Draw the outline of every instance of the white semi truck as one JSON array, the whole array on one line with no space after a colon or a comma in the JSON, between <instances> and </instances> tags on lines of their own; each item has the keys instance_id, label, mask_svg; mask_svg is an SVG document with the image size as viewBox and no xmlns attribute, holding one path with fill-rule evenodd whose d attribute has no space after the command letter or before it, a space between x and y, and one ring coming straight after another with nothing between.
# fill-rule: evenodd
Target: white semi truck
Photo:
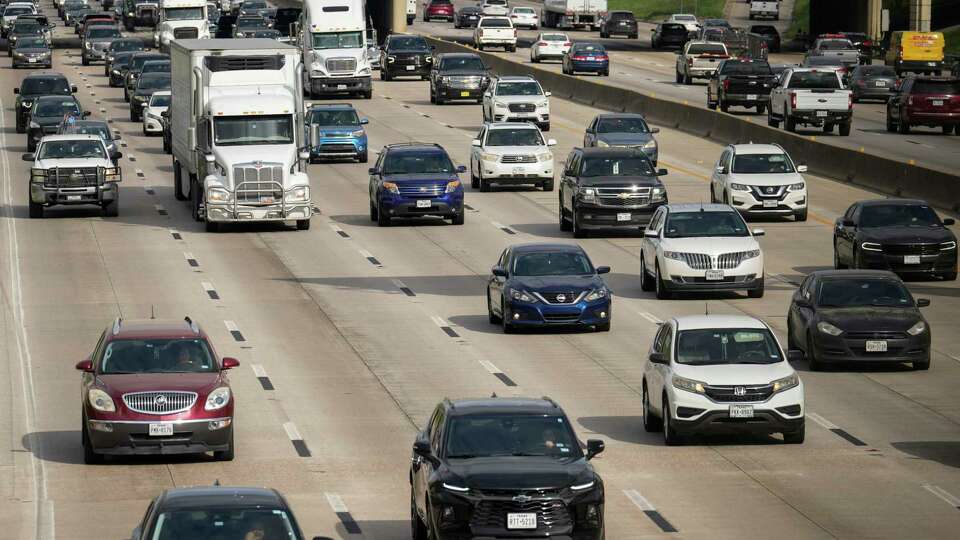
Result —
<instances>
[{"instance_id":1,"label":"white semi truck","mask_svg":"<svg viewBox=\"0 0 960 540\"><path fill-rule=\"evenodd\" d=\"M165 52L169 50L170 42L175 39L210 39L210 32L207 15L207 0L161 0L160 7L159 20L154 32L154 46Z\"/></svg>"},{"instance_id":2,"label":"white semi truck","mask_svg":"<svg viewBox=\"0 0 960 540\"><path fill-rule=\"evenodd\" d=\"M540 18L542 26L552 28L570 28L581 27L599 30L601 20L607 13L607 0L544 0Z\"/></svg>"},{"instance_id":3,"label":"white semi truck","mask_svg":"<svg viewBox=\"0 0 960 540\"><path fill-rule=\"evenodd\" d=\"M312 98L328 94L349 93L368 99L372 98L372 70L367 53L365 32L366 28L365 0L304 0L298 34L298 43L301 48L304 68L303 84Z\"/></svg>"},{"instance_id":4,"label":"white semi truck","mask_svg":"<svg viewBox=\"0 0 960 540\"><path fill-rule=\"evenodd\" d=\"M309 229L312 210L307 163L310 155L306 151L300 51L296 47L268 39L218 39L214 40L176 40L171 45L172 99L167 115L170 123L175 195L178 200L191 200L194 219L206 222L207 231L215 232L222 223L258 221L295 221L298 230Z\"/></svg>"}]
</instances>

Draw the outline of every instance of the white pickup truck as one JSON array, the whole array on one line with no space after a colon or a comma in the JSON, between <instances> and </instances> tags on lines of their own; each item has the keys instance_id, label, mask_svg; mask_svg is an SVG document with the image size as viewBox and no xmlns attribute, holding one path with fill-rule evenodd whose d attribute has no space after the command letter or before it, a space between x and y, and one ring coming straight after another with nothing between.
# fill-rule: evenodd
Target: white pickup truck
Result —
<instances>
[{"instance_id":1,"label":"white pickup truck","mask_svg":"<svg viewBox=\"0 0 960 540\"><path fill-rule=\"evenodd\" d=\"M688 41L685 46L679 50L676 63L676 82L688 85L692 84L692 80L696 78L709 79L723 60L730 57L724 43L703 41Z\"/></svg>"},{"instance_id":2,"label":"white pickup truck","mask_svg":"<svg viewBox=\"0 0 960 540\"><path fill-rule=\"evenodd\" d=\"M750 3L749 14L749 20L762 19L766 19L779 20L779 1L753 1Z\"/></svg>"},{"instance_id":3,"label":"white pickup truck","mask_svg":"<svg viewBox=\"0 0 960 540\"><path fill-rule=\"evenodd\" d=\"M478 50L482 50L486 47L492 46L497 47L503 47L506 52L515 52L517 45L517 31L512 22L508 17L495 16L483 16L478 22L477 26L474 31L474 45Z\"/></svg>"},{"instance_id":4,"label":"white pickup truck","mask_svg":"<svg viewBox=\"0 0 960 540\"><path fill-rule=\"evenodd\" d=\"M851 128L853 112L852 92L844 87L838 71L807 68L793 68L783 72L778 79L778 84L771 90L768 114L768 125L777 128L782 121L787 132L795 132L797 125L822 127L824 133L831 133L835 125L839 127L839 135L848 136Z\"/></svg>"}]
</instances>

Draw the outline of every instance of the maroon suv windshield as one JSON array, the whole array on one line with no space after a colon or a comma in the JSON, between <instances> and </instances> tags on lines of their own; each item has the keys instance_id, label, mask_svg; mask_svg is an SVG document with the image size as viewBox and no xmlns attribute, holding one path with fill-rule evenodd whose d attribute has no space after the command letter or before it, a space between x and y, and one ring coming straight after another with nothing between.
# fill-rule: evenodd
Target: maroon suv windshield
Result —
<instances>
[{"instance_id":1,"label":"maroon suv windshield","mask_svg":"<svg viewBox=\"0 0 960 540\"><path fill-rule=\"evenodd\" d=\"M201 339L156 339L152 340L119 339L108 342L99 363L99 374L181 373L193 373L216 372L218 367L205 341Z\"/></svg>"}]
</instances>

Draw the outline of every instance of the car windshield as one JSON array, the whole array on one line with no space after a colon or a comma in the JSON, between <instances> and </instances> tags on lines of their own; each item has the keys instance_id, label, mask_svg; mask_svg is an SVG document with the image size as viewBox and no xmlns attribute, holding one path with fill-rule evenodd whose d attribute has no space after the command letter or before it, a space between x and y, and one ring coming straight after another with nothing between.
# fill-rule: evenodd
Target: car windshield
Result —
<instances>
[{"instance_id":1,"label":"car windshield","mask_svg":"<svg viewBox=\"0 0 960 540\"><path fill-rule=\"evenodd\" d=\"M311 113L309 123L324 126L355 126L359 125L359 119L356 111L351 109L333 110L314 109Z\"/></svg>"},{"instance_id":2,"label":"car windshield","mask_svg":"<svg viewBox=\"0 0 960 540\"><path fill-rule=\"evenodd\" d=\"M133 55L125 55L121 54L116 56L112 64L112 69L120 70L128 66Z\"/></svg>"},{"instance_id":3,"label":"car windshield","mask_svg":"<svg viewBox=\"0 0 960 540\"><path fill-rule=\"evenodd\" d=\"M676 363L687 365L761 364L770 364L782 362L782 355L776 342L769 330L762 328L725 328L721 329L704 329L682 330L677 334L676 353Z\"/></svg>"},{"instance_id":4,"label":"car windshield","mask_svg":"<svg viewBox=\"0 0 960 540\"><path fill-rule=\"evenodd\" d=\"M468 56L466 57L447 57L443 58L440 67L441 70L450 71L458 70L471 71L483 71L485 68L483 62L479 57Z\"/></svg>"},{"instance_id":5,"label":"car windshield","mask_svg":"<svg viewBox=\"0 0 960 540\"><path fill-rule=\"evenodd\" d=\"M42 117L59 116L63 116L70 113L80 114L80 109L76 101L72 99L70 100L52 99L54 100L37 100L33 115Z\"/></svg>"},{"instance_id":6,"label":"car windshield","mask_svg":"<svg viewBox=\"0 0 960 540\"><path fill-rule=\"evenodd\" d=\"M268 5L264 2L254 1L247 1L242 4L241 8L247 10L262 9L266 9Z\"/></svg>"},{"instance_id":7,"label":"car windshield","mask_svg":"<svg viewBox=\"0 0 960 540\"><path fill-rule=\"evenodd\" d=\"M501 96L534 96L541 95L542 91L539 84L531 81L525 82L498 82L496 89L496 95Z\"/></svg>"},{"instance_id":8,"label":"car windshield","mask_svg":"<svg viewBox=\"0 0 960 540\"><path fill-rule=\"evenodd\" d=\"M852 43L848 40L825 40L820 42L819 48L823 50L846 50L854 48Z\"/></svg>"},{"instance_id":9,"label":"car windshield","mask_svg":"<svg viewBox=\"0 0 960 540\"><path fill-rule=\"evenodd\" d=\"M156 94L152 95L149 104L150 107L169 107L171 99L171 94Z\"/></svg>"},{"instance_id":10,"label":"car windshield","mask_svg":"<svg viewBox=\"0 0 960 540\"><path fill-rule=\"evenodd\" d=\"M526 128L518 129L493 129L489 131L486 142L486 146L542 146L544 142L538 130Z\"/></svg>"},{"instance_id":11,"label":"car windshield","mask_svg":"<svg viewBox=\"0 0 960 540\"><path fill-rule=\"evenodd\" d=\"M913 204L880 204L878 205L867 205L863 207L859 225L863 228L884 227L942 227L942 222L935 212L928 206Z\"/></svg>"},{"instance_id":12,"label":"car windshield","mask_svg":"<svg viewBox=\"0 0 960 540\"><path fill-rule=\"evenodd\" d=\"M648 133L649 129L644 119L636 117L612 117L610 118L601 118L598 123L597 128L597 133Z\"/></svg>"},{"instance_id":13,"label":"car windshield","mask_svg":"<svg viewBox=\"0 0 960 540\"><path fill-rule=\"evenodd\" d=\"M588 157L583 160L583 166L579 176L583 177L632 176L651 176L655 174L650 160L645 157Z\"/></svg>"},{"instance_id":14,"label":"car windshield","mask_svg":"<svg viewBox=\"0 0 960 540\"><path fill-rule=\"evenodd\" d=\"M732 172L740 174L766 174L793 173L794 169L786 154L776 154L739 154L735 156L733 164Z\"/></svg>"},{"instance_id":15,"label":"car windshield","mask_svg":"<svg viewBox=\"0 0 960 540\"><path fill-rule=\"evenodd\" d=\"M19 35L28 34L38 34L43 32L44 28L40 25L31 20L27 22L16 22L13 28L12 32Z\"/></svg>"},{"instance_id":16,"label":"car windshield","mask_svg":"<svg viewBox=\"0 0 960 540\"><path fill-rule=\"evenodd\" d=\"M721 73L727 75L768 75L772 74L769 63L761 61L731 61L729 60L724 62Z\"/></svg>"},{"instance_id":17,"label":"car windshield","mask_svg":"<svg viewBox=\"0 0 960 540\"><path fill-rule=\"evenodd\" d=\"M162 89L169 90L171 86L171 77L167 74L156 73L144 75L137 81L137 90L157 90Z\"/></svg>"},{"instance_id":18,"label":"car windshield","mask_svg":"<svg viewBox=\"0 0 960 540\"><path fill-rule=\"evenodd\" d=\"M724 55L726 54L726 50L724 46L720 44L693 44L689 46L688 54L705 54Z\"/></svg>"},{"instance_id":19,"label":"car windshield","mask_svg":"<svg viewBox=\"0 0 960 540\"><path fill-rule=\"evenodd\" d=\"M536 11L531 8L521 7L515 7L517 8L513 8L513 13L529 15L536 13L534 12Z\"/></svg>"},{"instance_id":20,"label":"car windshield","mask_svg":"<svg viewBox=\"0 0 960 540\"><path fill-rule=\"evenodd\" d=\"M605 49L601 45L591 44L576 44L571 52L573 54L601 55L605 53Z\"/></svg>"},{"instance_id":21,"label":"car windshield","mask_svg":"<svg viewBox=\"0 0 960 540\"><path fill-rule=\"evenodd\" d=\"M181 8L167 8L163 9L165 20L192 20L203 19L203 8L197 7L183 7Z\"/></svg>"},{"instance_id":22,"label":"car windshield","mask_svg":"<svg viewBox=\"0 0 960 540\"><path fill-rule=\"evenodd\" d=\"M354 32L328 33L313 33L313 49L319 49L357 48L362 48L363 38L363 34L359 31Z\"/></svg>"},{"instance_id":23,"label":"car windshield","mask_svg":"<svg viewBox=\"0 0 960 540\"><path fill-rule=\"evenodd\" d=\"M382 174L389 175L412 174L452 174L456 169L446 153L433 151L419 152L403 151L405 152L391 152L386 156Z\"/></svg>"},{"instance_id":24,"label":"car windshield","mask_svg":"<svg viewBox=\"0 0 960 540\"><path fill-rule=\"evenodd\" d=\"M821 282L817 299L817 305L821 307L849 307L872 306L910 307L914 305L912 297L903 284L896 280L883 278L847 278L843 279L826 279Z\"/></svg>"},{"instance_id":25,"label":"car windshield","mask_svg":"<svg viewBox=\"0 0 960 540\"><path fill-rule=\"evenodd\" d=\"M841 85L837 73L833 71L803 71L799 72L794 72L790 77L789 84L789 88L796 89L840 89Z\"/></svg>"},{"instance_id":26,"label":"car windshield","mask_svg":"<svg viewBox=\"0 0 960 540\"><path fill-rule=\"evenodd\" d=\"M511 27L510 19L504 18L485 18L480 20L479 26L483 28L507 28Z\"/></svg>"},{"instance_id":27,"label":"car windshield","mask_svg":"<svg viewBox=\"0 0 960 540\"><path fill-rule=\"evenodd\" d=\"M134 51L143 49L144 47L143 43L138 40L116 40L111 43L109 50L113 52L128 51Z\"/></svg>"},{"instance_id":28,"label":"car windshield","mask_svg":"<svg viewBox=\"0 0 960 540\"><path fill-rule=\"evenodd\" d=\"M102 142L97 140L73 140L47 141L42 143L37 155L37 159L58 159L81 158L96 158L105 159L106 157Z\"/></svg>"},{"instance_id":29,"label":"car windshield","mask_svg":"<svg viewBox=\"0 0 960 540\"><path fill-rule=\"evenodd\" d=\"M451 417L446 442L446 459L468 459L480 457L519 456L546 456L561 459L579 459L582 455L578 442L565 418L556 415L480 414Z\"/></svg>"},{"instance_id":30,"label":"car windshield","mask_svg":"<svg viewBox=\"0 0 960 540\"><path fill-rule=\"evenodd\" d=\"M246 145L293 144L293 123L290 115L263 115L254 117L240 116L233 116L215 117L214 122L214 136L215 144L219 146Z\"/></svg>"},{"instance_id":31,"label":"car windshield","mask_svg":"<svg viewBox=\"0 0 960 540\"><path fill-rule=\"evenodd\" d=\"M116 37L121 37L120 31L117 28L105 26L96 26L89 29L87 33L87 38L98 39Z\"/></svg>"},{"instance_id":32,"label":"car windshield","mask_svg":"<svg viewBox=\"0 0 960 540\"><path fill-rule=\"evenodd\" d=\"M593 274L594 270L592 265L584 253L572 251L558 251L554 252L519 253L514 260L512 273L517 276L560 276Z\"/></svg>"},{"instance_id":33,"label":"car windshield","mask_svg":"<svg viewBox=\"0 0 960 540\"><path fill-rule=\"evenodd\" d=\"M686 21L695 22L697 18L693 15L673 15L673 20L680 21Z\"/></svg>"},{"instance_id":34,"label":"car windshield","mask_svg":"<svg viewBox=\"0 0 960 540\"><path fill-rule=\"evenodd\" d=\"M197 507L183 510L161 512L157 517L150 540L190 540L202 538L226 538L268 540L301 540L290 517L285 511L277 509L253 508L246 509Z\"/></svg>"},{"instance_id":35,"label":"car windshield","mask_svg":"<svg viewBox=\"0 0 960 540\"><path fill-rule=\"evenodd\" d=\"M136 71L140 69L145 63L149 61L160 60L167 59L163 56L157 55L137 55L132 57L130 64L130 70Z\"/></svg>"},{"instance_id":36,"label":"car windshield","mask_svg":"<svg viewBox=\"0 0 960 540\"><path fill-rule=\"evenodd\" d=\"M38 37L31 37L27 38L22 38L18 40L16 45L16 49L46 48L48 48L47 42L44 38Z\"/></svg>"},{"instance_id":37,"label":"car windshield","mask_svg":"<svg viewBox=\"0 0 960 540\"><path fill-rule=\"evenodd\" d=\"M950 81L916 80L910 92L916 94L945 94L960 95L960 80Z\"/></svg>"},{"instance_id":38,"label":"car windshield","mask_svg":"<svg viewBox=\"0 0 960 540\"><path fill-rule=\"evenodd\" d=\"M218 372L218 366L204 339L174 339L141 340L137 339L118 339L109 342L105 348L99 366L99 372L103 374L183 372Z\"/></svg>"},{"instance_id":39,"label":"car windshield","mask_svg":"<svg viewBox=\"0 0 960 540\"><path fill-rule=\"evenodd\" d=\"M419 50L423 51L428 50L428 46L425 40L420 37L396 37L389 40L389 50Z\"/></svg>"},{"instance_id":40,"label":"car windshield","mask_svg":"<svg viewBox=\"0 0 960 540\"><path fill-rule=\"evenodd\" d=\"M750 235L746 224L737 212L725 211L689 211L687 212L670 212L666 220L664 237L669 238L706 237L745 237Z\"/></svg>"},{"instance_id":41,"label":"car windshield","mask_svg":"<svg viewBox=\"0 0 960 540\"><path fill-rule=\"evenodd\" d=\"M263 28L268 26L267 22L264 18L260 17L244 17L246 18L241 18L236 21L237 28Z\"/></svg>"},{"instance_id":42,"label":"car windshield","mask_svg":"<svg viewBox=\"0 0 960 540\"><path fill-rule=\"evenodd\" d=\"M855 71L857 75L868 77L896 77L896 73L893 67L885 66L874 66L859 66Z\"/></svg>"},{"instance_id":43,"label":"car windshield","mask_svg":"<svg viewBox=\"0 0 960 540\"><path fill-rule=\"evenodd\" d=\"M33 95L43 95L54 94L71 95L71 89L69 84L65 78L27 78L23 80L20 90L20 94Z\"/></svg>"},{"instance_id":44,"label":"car windshield","mask_svg":"<svg viewBox=\"0 0 960 540\"><path fill-rule=\"evenodd\" d=\"M7 7L3 13L3 16L6 17L30 13L34 13L33 9L26 7L14 6L12 7Z\"/></svg>"}]
</instances>

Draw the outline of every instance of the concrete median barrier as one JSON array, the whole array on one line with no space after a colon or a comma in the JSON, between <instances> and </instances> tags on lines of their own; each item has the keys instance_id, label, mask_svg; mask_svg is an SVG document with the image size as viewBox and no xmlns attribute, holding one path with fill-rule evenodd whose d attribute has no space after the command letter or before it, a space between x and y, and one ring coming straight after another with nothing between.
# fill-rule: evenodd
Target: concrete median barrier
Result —
<instances>
[{"instance_id":1,"label":"concrete median barrier","mask_svg":"<svg viewBox=\"0 0 960 540\"><path fill-rule=\"evenodd\" d=\"M784 147L797 162L806 163L812 173L871 189L891 196L921 198L938 207L960 212L960 175L890 159L874 154L822 143L816 135L795 134L767 126L764 116L746 117L708 110L703 103L687 104L658 98L653 95L604 84L602 78L575 77L544 70L487 52L478 52L493 73L507 75L528 75L536 77L547 91L558 97L605 110L637 112L643 114L653 124L680 130L724 143L752 142L777 143ZM438 52L477 52L464 45L427 36Z\"/></svg>"}]
</instances>

